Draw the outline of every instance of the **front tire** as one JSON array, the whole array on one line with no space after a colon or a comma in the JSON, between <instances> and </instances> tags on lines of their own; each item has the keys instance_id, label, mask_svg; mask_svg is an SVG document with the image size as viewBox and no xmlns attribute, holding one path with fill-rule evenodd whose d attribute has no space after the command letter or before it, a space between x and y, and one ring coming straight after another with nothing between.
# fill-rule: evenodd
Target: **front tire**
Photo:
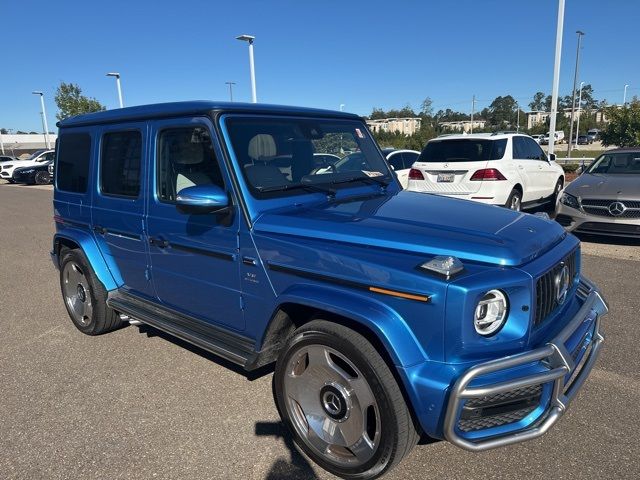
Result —
<instances>
[{"instance_id":1,"label":"front tire","mask_svg":"<svg viewBox=\"0 0 640 480\"><path fill-rule=\"evenodd\" d=\"M61 290L66 309L72 321L78 330L88 335L97 335L111 331L122 325L119 315L106 305L107 293L102 284L95 275L84 254L78 249L72 249L64 252L60 266L60 282Z\"/></svg>"},{"instance_id":2,"label":"front tire","mask_svg":"<svg viewBox=\"0 0 640 480\"><path fill-rule=\"evenodd\" d=\"M274 398L283 422L292 432L296 445L318 465L335 475L349 479L370 479L378 477L395 465L416 445L418 436L411 416L399 387L390 369L377 351L364 337L347 327L323 320L315 320L298 329L280 354L273 380Z\"/></svg>"},{"instance_id":3,"label":"front tire","mask_svg":"<svg viewBox=\"0 0 640 480\"><path fill-rule=\"evenodd\" d=\"M522 195L519 190L513 189L510 194L505 205L505 207L515 211L521 211L522 205Z\"/></svg>"}]
</instances>

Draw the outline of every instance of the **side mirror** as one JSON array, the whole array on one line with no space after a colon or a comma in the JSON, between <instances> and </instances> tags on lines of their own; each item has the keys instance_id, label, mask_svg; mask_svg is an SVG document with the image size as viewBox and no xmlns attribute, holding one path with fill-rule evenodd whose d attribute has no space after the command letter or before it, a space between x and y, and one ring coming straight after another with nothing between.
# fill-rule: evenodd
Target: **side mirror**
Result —
<instances>
[{"instance_id":1,"label":"side mirror","mask_svg":"<svg viewBox=\"0 0 640 480\"><path fill-rule=\"evenodd\" d=\"M548 156L550 162L552 161L556 161L556 154L552 153L551 152Z\"/></svg>"},{"instance_id":2,"label":"side mirror","mask_svg":"<svg viewBox=\"0 0 640 480\"><path fill-rule=\"evenodd\" d=\"M391 170L395 171L395 167L391 164L389 165L391 169Z\"/></svg>"},{"instance_id":3,"label":"side mirror","mask_svg":"<svg viewBox=\"0 0 640 480\"><path fill-rule=\"evenodd\" d=\"M215 185L199 185L185 188L178 192L175 203L180 207L201 212L211 212L223 209L228 207L229 203L227 195L221 188Z\"/></svg>"}]
</instances>

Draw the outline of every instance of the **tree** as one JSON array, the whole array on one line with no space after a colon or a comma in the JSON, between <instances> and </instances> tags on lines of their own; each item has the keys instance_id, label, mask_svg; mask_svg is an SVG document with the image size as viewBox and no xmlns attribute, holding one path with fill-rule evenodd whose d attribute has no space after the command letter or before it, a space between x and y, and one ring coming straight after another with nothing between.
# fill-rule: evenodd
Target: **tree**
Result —
<instances>
[{"instance_id":1,"label":"tree","mask_svg":"<svg viewBox=\"0 0 640 480\"><path fill-rule=\"evenodd\" d=\"M423 101L421 105L421 115L425 117L431 117L433 113L433 102L431 98L430 97L426 97Z\"/></svg>"},{"instance_id":2,"label":"tree","mask_svg":"<svg viewBox=\"0 0 640 480\"><path fill-rule=\"evenodd\" d=\"M386 114L384 110L374 107L371 114L369 118L373 120L386 118Z\"/></svg>"},{"instance_id":3,"label":"tree","mask_svg":"<svg viewBox=\"0 0 640 480\"><path fill-rule=\"evenodd\" d=\"M8 133L8 130L5 128L0 128L0 134L5 135L9 134Z\"/></svg>"},{"instance_id":4,"label":"tree","mask_svg":"<svg viewBox=\"0 0 640 480\"><path fill-rule=\"evenodd\" d=\"M499 96L495 98L488 108L487 119L491 125L497 126L510 125L514 123L516 119L517 103L513 97L509 95L505 96Z\"/></svg>"},{"instance_id":5,"label":"tree","mask_svg":"<svg viewBox=\"0 0 640 480\"><path fill-rule=\"evenodd\" d=\"M545 94L542 92L536 92L533 97L533 101L529 103L529 106L532 111L541 111L545 110L546 105L545 104Z\"/></svg>"},{"instance_id":6,"label":"tree","mask_svg":"<svg viewBox=\"0 0 640 480\"><path fill-rule=\"evenodd\" d=\"M94 98L84 96L80 87L76 84L62 82L57 89L55 100L59 110L56 116L59 121L69 117L86 113L101 111L106 109L99 101Z\"/></svg>"},{"instance_id":7,"label":"tree","mask_svg":"<svg viewBox=\"0 0 640 480\"><path fill-rule=\"evenodd\" d=\"M640 102L632 102L628 107L619 108L614 106L606 108L606 114L609 119L609 122L606 127L601 133L602 143L606 146L612 145L630 147L640 146Z\"/></svg>"}]
</instances>

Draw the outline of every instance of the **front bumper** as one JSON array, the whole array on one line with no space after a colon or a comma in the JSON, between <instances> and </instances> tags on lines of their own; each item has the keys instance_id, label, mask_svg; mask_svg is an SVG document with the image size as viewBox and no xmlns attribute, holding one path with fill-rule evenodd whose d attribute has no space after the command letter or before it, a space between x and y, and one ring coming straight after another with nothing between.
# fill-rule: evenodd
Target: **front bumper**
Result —
<instances>
[{"instance_id":1,"label":"front bumper","mask_svg":"<svg viewBox=\"0 0 640 480\"><path fill-rule=\"evenodd\" d=\"M567 231L586 234L628 237L636 238L640 237L640 219L636 218L623 218L599 216L590 214L567 206L558 202L558 209L556 217L556 221L562 225Z\"/></svg>"},{"instance_id":2,"label":"front bumper","mask_svg":"<svg viewBox=\"0 0 640 480\"><path fill-rule=\"evenodd\" d=\"M511 444L539 437L547 431L558 421L587 378L600 352L604 337L600 330L600 319L609 309L594 285L582 277L580 292L585 298L583 305L563 330L551 341L544 346L530 351L478 364L462 374L453 386L450 392L443 428L444 437L452 443L467 450L480 451ZM472 400L476 401L539 385L545 394L540 397L539 413L532 409L529 417L521 420L529 425L517 430L505 428L502 434L499 428L488 428L470 435L461 430L459 422L465 402ZM535 363L543 367L538 372L491 383L486 383L486 378L496 373L527 366ZM590 318L588 332L583 334L581 330ZM485 376L485 382L480 381L480 386L471 384ZM575 339L578 331L579 341Z\"/></svg>"}]
</instances>

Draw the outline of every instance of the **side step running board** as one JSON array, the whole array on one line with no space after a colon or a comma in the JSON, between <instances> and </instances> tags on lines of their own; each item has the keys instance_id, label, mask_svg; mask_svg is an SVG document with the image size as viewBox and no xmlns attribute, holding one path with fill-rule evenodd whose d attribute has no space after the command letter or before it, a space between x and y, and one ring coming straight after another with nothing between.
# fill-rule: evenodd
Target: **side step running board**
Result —
<instances>
[{"instance_id":1,"label":"side step running board","mask_svg":"<svg viewBox=\"0 0 640 480\"><path fill-rule=\"evenodd\" d=\"M149 325L197 346L205 350L246 368L254 363L256 355L255 350L255 343L252 339L207 323L172 310L158 304L140 299L125 292L114 291L109 293L107 305L121 314Z\"/></svg>"}]
</instances>

